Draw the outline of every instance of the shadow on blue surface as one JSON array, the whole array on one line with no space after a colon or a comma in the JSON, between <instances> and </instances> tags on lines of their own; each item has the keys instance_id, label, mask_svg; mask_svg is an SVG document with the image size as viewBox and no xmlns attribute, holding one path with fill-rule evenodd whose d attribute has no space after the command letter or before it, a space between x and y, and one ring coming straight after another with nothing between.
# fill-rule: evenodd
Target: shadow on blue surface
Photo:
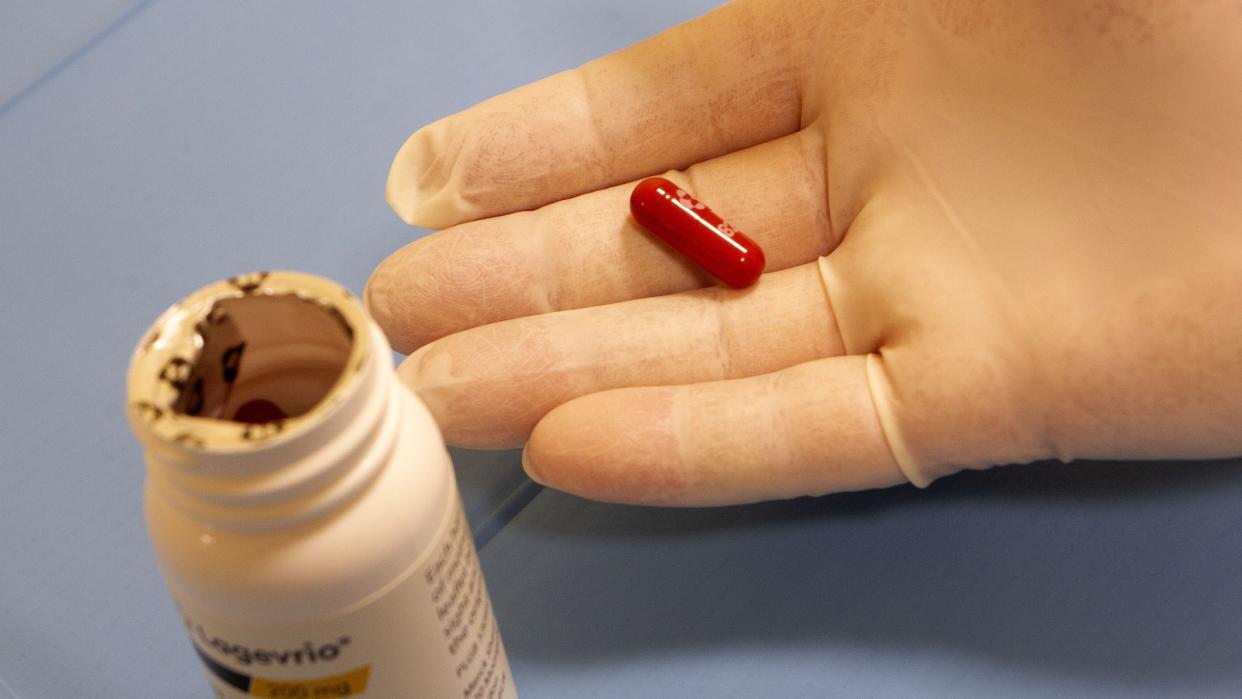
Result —
<instances>
[{"instance_id":1,"label":"shadow on blue surface","mask_svg":"<svg viewBox=\"0 0 1242 699\"><path fill-rule=\"evenodd\" d=\"M511 654L527 665L592 666L630 656L708 656L732 645L806 658L861 646L883 654L976 656L989 665L1018 666L1044 676L1078 676L1084 680L1145 687L1212 686L1238 676L1242 663L1242 601L1237 585L1242 568L1236 535L1242 522L1242 461L1168 463L1057 463L1001 468L944 479L922 492L911 487L739 507L680 510L600 505L548 491L510 525L485 557L490 568L505 571L490 578ZM541 571L524 578L514 567Z\"/></svg>"},{"instance_id":2,"label":"shadow on blue surface","mask_svg":"<svg viewBox=\"0 0 1242 699\"><path fill-rule=\"evenodd\" d=\"M542 487L527 479L521 467L521 450L480 451L449 447L449 452L453 462L463 503L477 546L483 546L539 493Z\"/></svg>"}]
</instances>

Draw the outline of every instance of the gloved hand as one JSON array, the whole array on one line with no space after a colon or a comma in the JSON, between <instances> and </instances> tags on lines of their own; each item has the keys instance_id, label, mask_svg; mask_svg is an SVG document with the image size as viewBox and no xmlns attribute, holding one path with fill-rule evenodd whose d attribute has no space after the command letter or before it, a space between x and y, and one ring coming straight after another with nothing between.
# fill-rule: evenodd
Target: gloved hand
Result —
<instances>
[{"instance_id":1,"label":"gloved hand","mask_svg":"<svg viewBox=\"0 0 1242 699\"><path fill-rule=\"evenodd\" d=\"M1234 2L779 2L752 0L732 4L638 45L485 102L417 131L398 152L389 177L388 200L405 221L441 230L400 250L379 266L367 288L369 306L398 349L413 352L399 372L430 406L451 443L486 448L521 445L530 476L552 486L601 500L696 505L740 502L929 481L961 469L1043 459L1217 457L1242 453L1242 18ZM670 169L668 175L766 248L769 272L748 291L726 291L635 225L626 206L634 180Z\"/></svg>"}]
</instances>

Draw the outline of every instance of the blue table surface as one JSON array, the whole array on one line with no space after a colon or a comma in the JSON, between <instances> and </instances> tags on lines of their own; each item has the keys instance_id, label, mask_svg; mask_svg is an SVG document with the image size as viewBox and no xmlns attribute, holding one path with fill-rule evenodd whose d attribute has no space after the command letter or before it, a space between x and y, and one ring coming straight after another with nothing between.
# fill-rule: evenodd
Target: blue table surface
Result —
<instances>
[{"instance_id":1,"label":"blue table surface","mask_svg":"<svg viewBox=\"0 0 1242 699\"><path fill-rule=\"evenodd\" d=\"M0 696L37 698L209 696L148 548L140 513L141 458L121 411L125 365L137 336L164 307L195 287L240 271L279 267L320 273L359 291L375 262L422 231L401 225L381 199L388 162L410 130L477 101L613 50L709 9L706 0L603 2L553 0L353 3L57 0L0 5L0 278L4 283L4 339L0 349ZM1061 696L1242 696L1242 462L1048 465L1005 468L947 479L922 492L909 488L735 508L671 510L603 505L536 488L522 477L516 452L454 451L460 481L520 691L524 697Z\"/></svg>"}]
</instances>

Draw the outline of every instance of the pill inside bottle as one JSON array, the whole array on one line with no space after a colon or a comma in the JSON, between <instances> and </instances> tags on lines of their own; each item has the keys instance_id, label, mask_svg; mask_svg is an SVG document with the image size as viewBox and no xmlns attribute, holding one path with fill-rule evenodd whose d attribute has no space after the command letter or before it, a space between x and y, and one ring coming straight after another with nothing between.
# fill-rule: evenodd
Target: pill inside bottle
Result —
<instances>
[{"instance_id":1,"label":"pill inside bottle","mask_svg":"<svg viewBox=\"0 0 1242 699\"><path fill-rule=\"evenodd\" d=\"M202 348L189 370L180 395L172 407L178 414L253 424L274 422L306 414L332 390L345 369L353 343L351 328L335 310L294 294L247 295L218 300L197 329Z\"/></svg>"}]
</instances>

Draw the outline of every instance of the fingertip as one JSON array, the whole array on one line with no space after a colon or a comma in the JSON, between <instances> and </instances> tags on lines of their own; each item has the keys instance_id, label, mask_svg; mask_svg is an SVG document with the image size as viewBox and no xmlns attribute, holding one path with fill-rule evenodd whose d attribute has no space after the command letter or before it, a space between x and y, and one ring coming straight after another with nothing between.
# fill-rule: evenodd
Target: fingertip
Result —
<instances>
[{"instance_id":1,"label":"fingertip","mask_svg":"<svg viewBox=\"0 0 1242 699\"><path fill-rule=\"evenodd\" d=\"M528 406L523 399L526 393L522 387L514 387L508 377L496 377L488 371L486 341L474 342L469 338L447 338L425 345L409 355L397 368L397 376L405 386L415 393L433 416L446 442L450 445L474 449L511 449L520 447L528 438L534 418L528 415Z\"/></svg>"},{"instance_id":2,"label":"fingertip","mask_svg":"<svg viewBox=\"0 0 1242 699\"><path fill-rule=\"evenodd\" d=\"M415 351L405 358L398 366L396 370L398 378L404 385L417 395L431 412L443 428L445 402L438 397L436 376L444 371L436 371L427 365L427 359L432 346L428 345Z\"/></svg>"},{"instance_id":3,"label":"fingertip","mask_svg":"<svg viewBox=\"0 0 1242 699\"><path fill-rule=\"evenodd\" d=\"M562 482L566 479L562 476L549 480L545 466L550 462L553 466L554 474L565 469L561 468L567 460L562 453L564 442L557 436L565 433L567 427L572 426L573 416L563 409L569 404L562 404L543 416L535 425L522 451L522 466L528 477L539 484L569 491Z\"/></svg>"},{"instance_id":4,"label":"fingertip","mask_svg":"<svg viewBox=\"0 0 1242 699\"><path fill-rule=\"evenodd\" d=\"M377 323L389 341L393 349L402 353L408 353L412 348L400 332L395 320L397 316L393 304L393 264L390 257L381 262L372 272L364 286L362 296L364 305L372 319Z\"/></svg>"},{"instance_id":5,"label":"fingertip","mask_svg":"<svg viewBox=\"0 0 1242 699\"><path fill-rule=\"evenodd\" d=\"M595 448L591 443L595 439L591 427L595 411L591 395L567 401L551 409L534 426L523 450L523 468L532 480L544 485L590 497L584 492L580 482L585 471L599 460L593 455Z\"/></svg>"},{"instance_id":6,"label":"fingertip","mask_svg":"<svg viewBox=\"0 0 1242 699\"><path fill-rule=\"evenodd\" d=\"M378 297L375 290L377 283L377 276L384 263L382 261L370 274L364 285L362 295L363 304L372 318L383 328L387 315L387 309L380 306L377 301Z\"/></svg>"},{"instance_id":7,"label":"fingertip","mask_svg":"<svg viewBox=\"0 0 1242 699\"><path fill-rule=\"evenodd\" d=\"M439 230L469 220L481 217L483 213L460 190L463 185L458 170L463 168L462 157L463 128L454 125L461 117L449 117L423 127L410 136L398 151L391 165L386 185L385 197L390 206L402 221L408 224L433 230ZM467 162L464 167L469 171L471 163Z\"/></svg>"},{"instance_id":8,"label":"fingertip","mask_svg":"<svg viewBox=\"0 0 1242 699\"><path fill-rule=\"evenodd\" d=\"M524 451L524 467L532 479L541 484L594 500L636 504L662 504L685 502L688 488L683 470L678 467L678 450L672 410L674 389L667 387L611 390L584 396L567 402L553 409L536 424Z\"/></svg>"},{"instance_id":9,"label":"fingertip","mask_svg":"<svg viewBox=\"0 0 1242 699\"><path fill-rule=\"evenodd\" d=\"M521 462L523 470L530 479L541 485L548 485L542 475L537 466L531 458L529 447L523 448L521 456Z\"/></svg>"},{"instance_id":10,"label":"fingertip","mask_svg":"<svg viewBox=\"0 0 1242 699\"><path fill-rule=\"evenodd\" d=\"M417 392L421 374L421 366L423 359L429 349L428 345L411 353L397 365L396 371L399 379L409 388Z\"/></svg>"},{"instance_id":11,"label":"fingertip","mask_svg":"<svg viewBox=\"0 0 1242 699\"><path fill-rule=\"evenodd\" d=\"M420 180L425 168L421 167L424 157L421 141L424 130L420 129L409 137L398 151L390 167L385 190L385 199L401 220L410 225L417 225L417 203L421 197Z\"/></svg>"}]
</instances>

